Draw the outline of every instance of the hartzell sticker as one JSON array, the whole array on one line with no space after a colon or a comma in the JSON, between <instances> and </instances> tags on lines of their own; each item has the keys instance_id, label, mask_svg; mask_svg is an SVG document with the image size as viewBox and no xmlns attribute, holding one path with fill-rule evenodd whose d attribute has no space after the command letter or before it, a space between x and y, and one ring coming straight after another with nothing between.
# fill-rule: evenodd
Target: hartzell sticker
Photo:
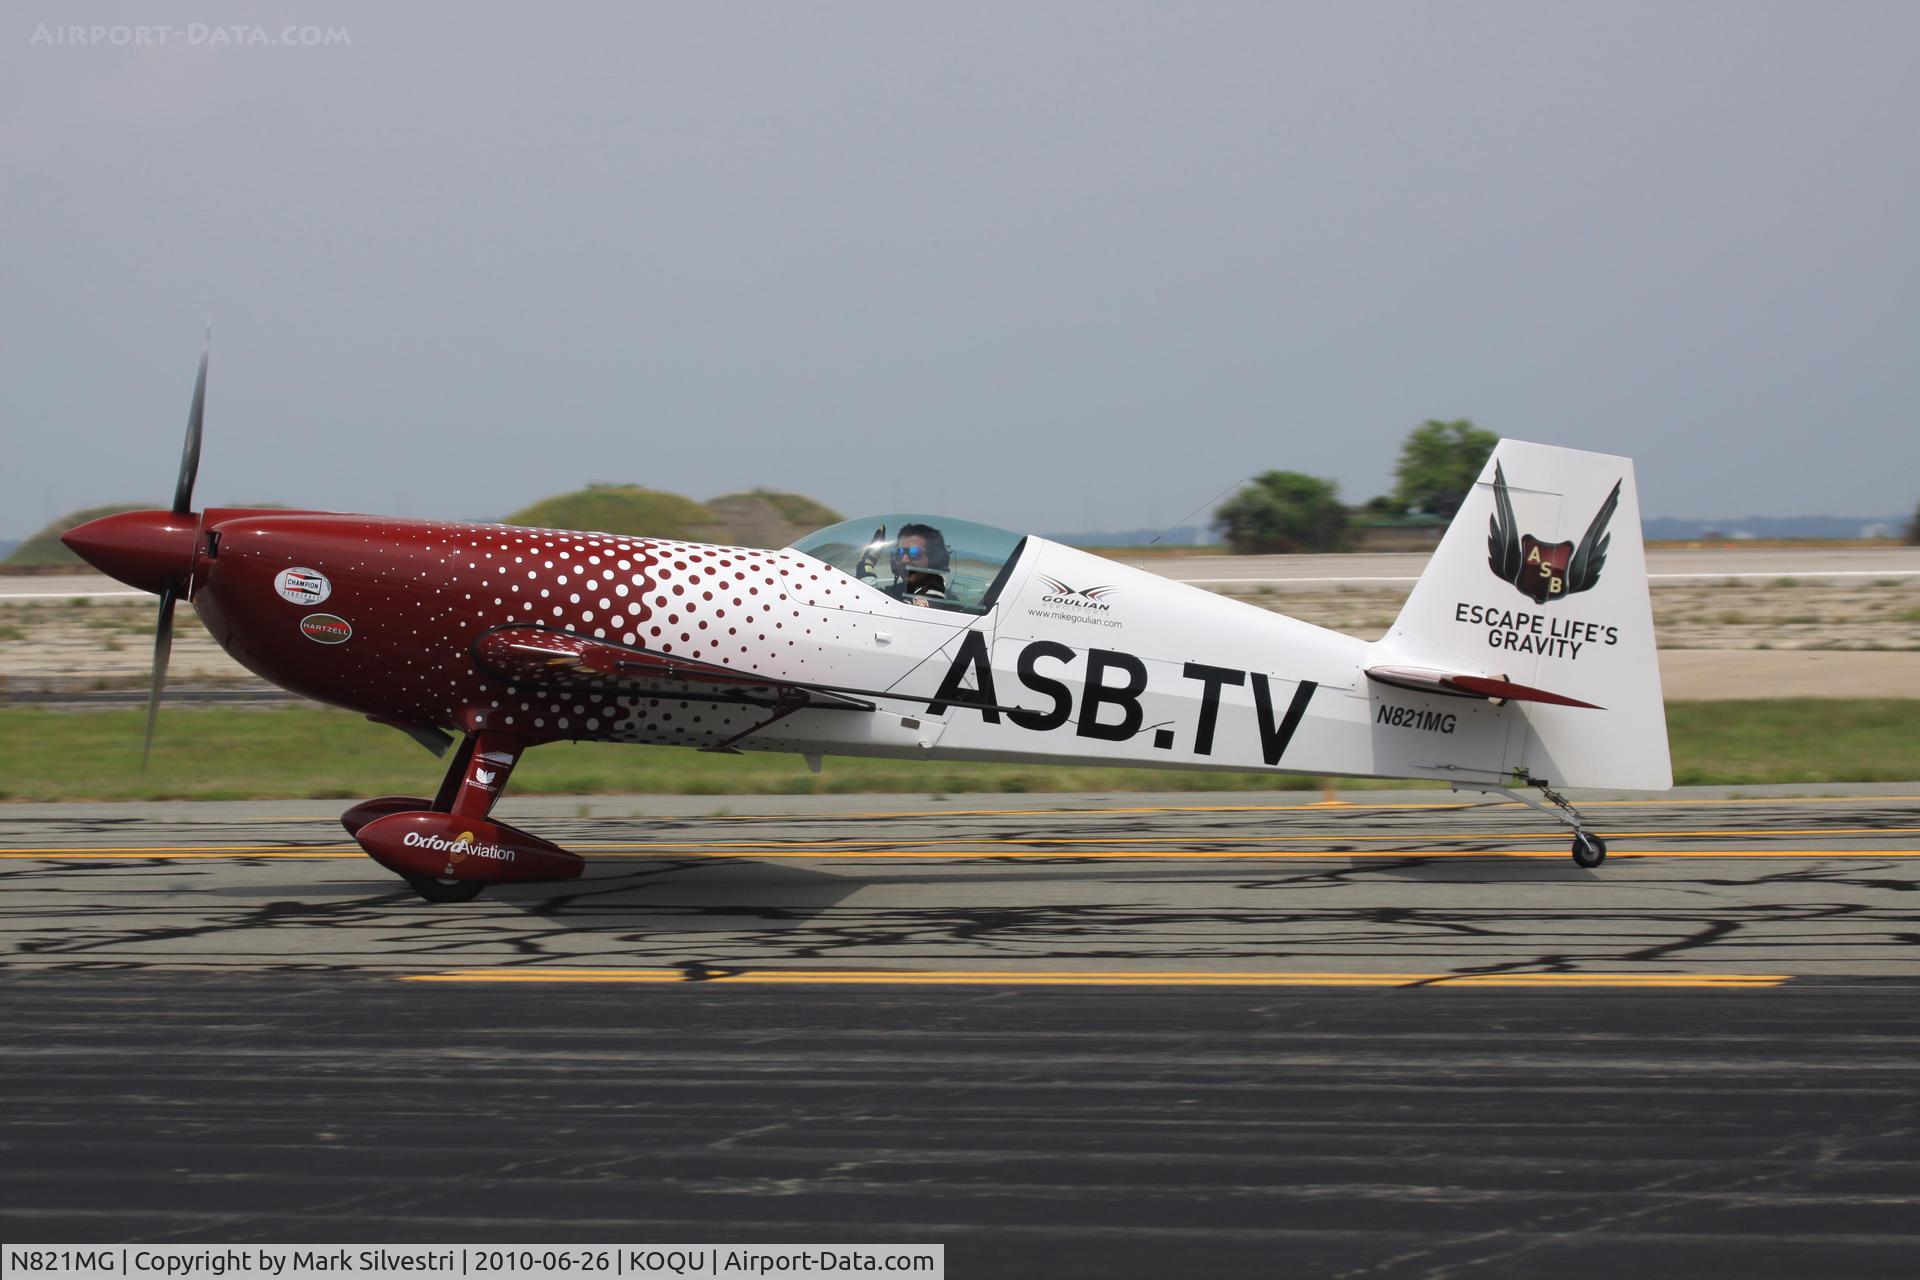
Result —
<instances>
[{"instance_id":1,"label":"hartzell sticker","mask_svg":"<svg viewBox=\"0 0 1920 1280\"><path fill-rule=\"evenodd\" d=\"M350 639L353 633L350 623L337 615L321 613L309 615L301 620L299 626L302 634L318 643L329 645L343 644Z\"/></svg>"}]
</instances>

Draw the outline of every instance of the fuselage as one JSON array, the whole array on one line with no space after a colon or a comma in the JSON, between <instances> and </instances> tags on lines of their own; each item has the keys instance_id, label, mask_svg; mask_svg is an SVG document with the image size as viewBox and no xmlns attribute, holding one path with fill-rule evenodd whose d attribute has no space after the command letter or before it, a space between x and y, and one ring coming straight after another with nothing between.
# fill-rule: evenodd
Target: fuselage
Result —
<instances>
[{"instance_id":1,"label":"fuselage","mask_svg":"<svg viewBox=\"0 0 1920 1280\"><path fill-rule=\"evenodd\" d=\"M209 510L189 596L216 640L252 672L306 697L407 726L504 732L527 741L588 740L761 750L1399 776L1456 776L1478 756L1496 774L1506 737L1497 707L1382 688L1364 679L1368 643L1035 537L1024 538L1001 572L988 607L971 613L906 601L802 551L752 549L593 533L326 513L227 513ZM735 702L507 681L476 658L475 642L498 628L536 626L778 679L858 692L875 708L869 713L809 709L764 725L762 708Z\"/></svg>"}]
</instances>

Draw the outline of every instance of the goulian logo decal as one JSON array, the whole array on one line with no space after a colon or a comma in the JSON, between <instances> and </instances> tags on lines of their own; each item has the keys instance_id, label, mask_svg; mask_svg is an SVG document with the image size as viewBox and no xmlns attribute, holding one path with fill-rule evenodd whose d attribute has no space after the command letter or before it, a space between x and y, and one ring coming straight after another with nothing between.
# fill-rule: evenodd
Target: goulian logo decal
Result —
<instances>
[{"instance_id":1,"label":"goulian logo decal","mask_svg":"<svg viewBox=\"0 0 1920 1280\"><path fill-rule=\"evenodd\" d=\"M1610 542L1609 524L1618 505L1622 481L1617 481L1577 547L1570 541L1548 544L1531 535L1519 536L1508 487L1500 464L1496 461L1494 489L1495 509L1489 525L1489 562L1492 572L1541 605L1593 587L1598 583Z\"/></svg>"},{"instance_id":2,"label":"goulian logo decal","mask_svg":"<svg viewBox=\"0 0 1920 1280\"><path fill-rule=\"evenodd\" d=\"M1042 597L1044 603L1105 611L1111 607L1101 602L1103 598L1114 593L1118 588L1111 586L1099 586L1077 589L1061 580L1042 573L1039 578L1048 593Z\"/></svg>"}]
</instances>

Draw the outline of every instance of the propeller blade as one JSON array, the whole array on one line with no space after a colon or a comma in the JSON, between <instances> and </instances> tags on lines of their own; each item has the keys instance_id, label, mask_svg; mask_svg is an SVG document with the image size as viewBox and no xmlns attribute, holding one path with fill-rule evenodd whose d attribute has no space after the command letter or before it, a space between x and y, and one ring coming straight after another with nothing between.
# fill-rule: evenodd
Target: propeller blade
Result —
<instances>
[{"instance_id":1,"label":"propeller blade","mask_svg":"<svg viewBox=\"0 0 1920 1280\"><path fill-rule=\"evenodd\" d=\"M159 615L156 627L154 655L150 684L142 759L142 770L146 768L150 756L170 653L174 608L180 592L180 583L168 584L161 595Z\"/></svg>"},{"instance_id":2,"label":"propeller blade","mask_svg":"<svg viewBox=\"0 0 1920 1280\"><path fill-rule=\"evenodd\" d=\"M172 508L174 514L188 514L191 510L192 495L200 459L208 361L210 351L210 327L199 365L189 418L181 463Z\"/></svg>"}]
</instances>

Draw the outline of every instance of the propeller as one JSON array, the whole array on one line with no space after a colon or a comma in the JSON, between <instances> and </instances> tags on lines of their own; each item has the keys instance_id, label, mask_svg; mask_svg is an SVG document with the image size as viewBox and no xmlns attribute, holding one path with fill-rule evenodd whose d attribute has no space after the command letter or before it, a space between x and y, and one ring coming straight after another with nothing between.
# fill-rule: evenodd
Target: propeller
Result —
<instances>
[{"instance_id":1,"label":"propeller","mask_svg":"<svg viewBox=\"0 0 1920 1280\"><path fill-rule=\"evenodd\" d=\"M200 460L207 374L210 351L211 329L209 325L198 368L179 473L171 509L174 514L188 514L191 510L191 500Z\"/></svg>"},{"instance_id":2,"label":"propeller","mask_svg":"<svg viewBox=\"0 0 1920 1280\"><path fill-rule=\"evenodd\" d=\"M142 770L147 767L155 734L158 713L170 655L174 609L180 590L178 584L169 584L162 593L156 631L142 754Z\"/></svg>"},{"instance_id":3,"label":"propeller","mask_svg":"<svg viewBox=\"0 0 1920 1280\"><path fill-rule=\"evenodd\" d=\"M170 654L175 605L183 593L187 580L183 578L167 583L161 592L147 707L141 769L146 769L150 757ZM191 502L200 460L211 332L209 325L198 368L171 512L176 515L191 515Z\"/></svg>"}]
</instances>

